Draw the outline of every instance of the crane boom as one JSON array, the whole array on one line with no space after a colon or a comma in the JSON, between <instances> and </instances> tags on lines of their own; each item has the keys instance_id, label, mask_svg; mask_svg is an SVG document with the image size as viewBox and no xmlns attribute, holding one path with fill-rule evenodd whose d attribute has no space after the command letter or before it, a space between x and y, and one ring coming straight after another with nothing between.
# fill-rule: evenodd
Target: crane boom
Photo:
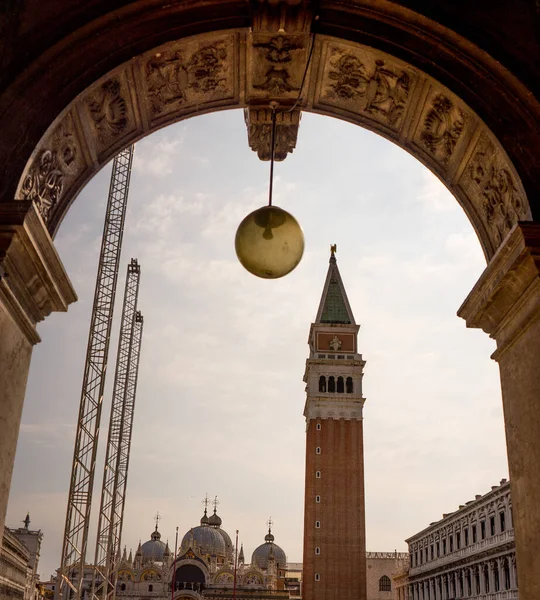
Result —
<instances>
[{"instance_id":1,"label":"crane boom","mask_svg":"<svg viewBox=\"0 0 540 600\"><path fill-rule=\"evenodd\" d=\"M91 594L93 599L106 600L115 594L117 554L119 552L130 445L140 344L140 336L142 332L142 317L137 311L137 305L140 277L140 267L135 258L128 264L118 349L105 462L99 516Z\"/></svg>"},{"instance_id":2,"label":"crane boom","mask_svg":"<svg viewBox=\"0 0 540 600\"><path fill-rule=\"evenodd\" d=\"M96 456L109 346L125 219L133 154L132 145L114 158L93 303L77 425L60 566L57 591L62 600L67 600L71 597L70 588L76 600L81 599L95 468Z\"/></svg>"}]
</instances>

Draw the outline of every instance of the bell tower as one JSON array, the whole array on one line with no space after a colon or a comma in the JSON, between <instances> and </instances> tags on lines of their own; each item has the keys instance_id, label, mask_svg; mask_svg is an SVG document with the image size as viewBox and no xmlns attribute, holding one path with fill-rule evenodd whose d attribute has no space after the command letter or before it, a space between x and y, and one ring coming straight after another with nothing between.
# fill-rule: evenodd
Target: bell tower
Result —
<instances>
[{"instance_id":1,"label":"bell tower","mask_svg":"<svg viewBox=\"0 0 540 600\"><path fill-rule=\"evenodd\" d=\"M308 342L309 351L304 378L307 394L304 412L306 419L306 454L303 589L303 600L366 600L365 502L364 497L363 431L362 411L365 400L362 395L362 381L365 362L358 352L357 339L359 328L355 321L337 265L335 244L331 249L328 272L315 322L311 325Z\"/></svg>"}]
</instances>

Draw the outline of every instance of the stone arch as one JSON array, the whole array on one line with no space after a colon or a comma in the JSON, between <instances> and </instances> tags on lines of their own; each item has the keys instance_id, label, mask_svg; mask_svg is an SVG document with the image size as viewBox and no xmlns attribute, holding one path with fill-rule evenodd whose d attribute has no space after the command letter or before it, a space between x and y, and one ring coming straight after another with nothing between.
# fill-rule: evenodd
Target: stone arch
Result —
<instances>
[{"instance_id":1,"label":"stone arch","mask_svg":"<svg viewBox=\"0 0 540 600\"><path fill-rule=\"evenodd\" d=\"M253 101L266 102L272 94L281 94L284 103L290 102L297 96L302 74L308 63L308 48L313 57L307 70L307 86L301 109L346 120L374 131L405 149L435 173L453 194L466 212L489 260L516 222L532 219L532 214L522 182L502 146L478 115L450 90L417 68L374 48L328 36L316 35L311 49L306 40L290 51L290 88L276 90L261 76L266 54L257 55L257 47L274 44L275 37L265 44L254 42L248 29L194 36L165 44L132 59L105 75L76 98L46 131L29 160L19 181L16 198L35 200L51 234L55 233L68 208L86 181L121 149L159 128L194 115L227 108L245 108L250 144L264 159L268 128L268 109L253 108ZM280 144L281 159L295 147L299 112L295 111L282 113ZM244 70L247 77L237 76Z\"/></svg>"}]
</instances>

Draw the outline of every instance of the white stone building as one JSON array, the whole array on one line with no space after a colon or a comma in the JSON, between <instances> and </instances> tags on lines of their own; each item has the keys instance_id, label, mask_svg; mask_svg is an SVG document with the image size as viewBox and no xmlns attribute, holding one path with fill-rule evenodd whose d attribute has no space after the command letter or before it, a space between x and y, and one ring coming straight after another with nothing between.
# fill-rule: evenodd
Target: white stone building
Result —
<instances>
[{"instance_id":1,"label":"white stone building","mask_svg":"<svg viewBox=\"0 0 540 600\"><path fill-rule=\"evenodd\" d=\"M514 536L510 484L504 478L498 486L494 486L486 495L479 495L452 513L443 515L442 519L406 540L409 546L410 560L408 574L402 572L394 578L398 600L452 600L464 598L476 600L518 600Z\"/></svg>"}]
</instances>

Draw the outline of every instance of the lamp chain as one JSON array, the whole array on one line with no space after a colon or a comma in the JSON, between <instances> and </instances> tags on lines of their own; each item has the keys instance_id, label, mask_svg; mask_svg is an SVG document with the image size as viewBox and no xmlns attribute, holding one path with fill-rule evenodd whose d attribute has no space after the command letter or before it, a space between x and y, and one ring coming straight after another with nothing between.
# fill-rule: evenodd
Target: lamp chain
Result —
<instances>
[{"instance_id":1,"label":"lamp chain","mask_svg":"<svg viewBox=\"0 0 540 600\"><path fill-rule=\"evenodd\" d=\"M272 108L272 115L271 138L271 148L270 171L269 194L269 200L268 205L272 207L273 181L274 166L275 146L276 120L276 114L275 105Z\"/></svg>"}]
</instances>

